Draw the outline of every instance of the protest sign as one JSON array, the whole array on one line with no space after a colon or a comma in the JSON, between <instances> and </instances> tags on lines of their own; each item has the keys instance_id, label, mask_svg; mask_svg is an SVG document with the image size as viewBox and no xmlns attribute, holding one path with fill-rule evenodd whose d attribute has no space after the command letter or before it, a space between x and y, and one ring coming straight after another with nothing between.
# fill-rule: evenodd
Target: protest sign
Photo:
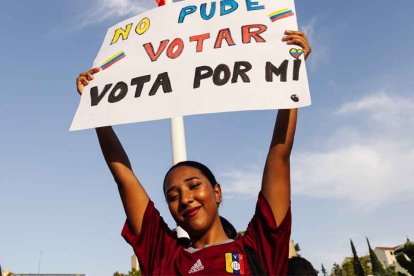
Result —
<instances>
[{"instance_id":1,"label":"protest sign","mask_svg":"<svg viewBox=\"0 0 414 276\"><path fill-rule=\"evenodd\" d=\"M102 126L169 118L176 116L231 111L303 107L310 104L310 97L303 53L299 47L285 44L282 39L285 30L297 30L296 14L293 0L246 0L196 1L188 0L150 10L126 20L109 29L93 65L102 69L84 90L81 101L72 123L71 130L76 130Z\"/></svg>"}]
</instances>

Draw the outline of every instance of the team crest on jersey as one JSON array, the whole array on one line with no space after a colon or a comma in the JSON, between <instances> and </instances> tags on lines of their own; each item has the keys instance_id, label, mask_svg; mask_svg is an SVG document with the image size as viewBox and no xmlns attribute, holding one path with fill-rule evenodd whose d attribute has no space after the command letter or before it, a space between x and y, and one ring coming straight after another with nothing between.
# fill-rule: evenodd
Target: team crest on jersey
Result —
<instances>
[{"instance_id":1,"label":"team crest on jersey","mask_svg":"<svg viewBox=\"0 0 414 276\"><path fill-rule=\"evenodd\" d=\"M240 275L245 274L245 256L242 254L235 252L231 252L233 253L225 253L226 271L226 272L231 273L236 275Z\"/></svg>"}]
</instances>

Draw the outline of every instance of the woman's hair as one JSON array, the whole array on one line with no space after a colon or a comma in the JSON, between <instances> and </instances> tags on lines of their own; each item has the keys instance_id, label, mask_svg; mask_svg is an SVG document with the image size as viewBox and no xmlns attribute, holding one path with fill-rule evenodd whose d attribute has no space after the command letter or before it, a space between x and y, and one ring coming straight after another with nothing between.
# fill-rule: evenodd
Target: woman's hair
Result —
<instances>
[{"instance_id":1,"label":"woman's hair","mask_svg":"<svg viewBox=\"0 0 414 276\"><path fill-rule=\"evenodd\" d=\"M317 274L314 268L310 262L304 258L303 258L299 256L291 257L288 261L288 274L286 275L303 276L301 275L310 276L317 276Z\"/></svg>"},{"instance_id":2,"label":"woman's hair","mask_svg":"<svg viewBox=\"0 0 414 276\"><path fill-rule=\"evenodd\" d=\"M214 175L208 167L201 163L196 161L182 161L172 166L167 172L164 178L163 185L163 189L165 193L165 185L168 174L174 169L178 167L186 166L198 169L209 181L211 184L213 188L217 183L216 179ZM223 217L220 216L220 220L224 230L226 234L229 238L234 239L237 237L237 232L233 225L227 220Z\"/></svg>"},{"instance_id":3,"label":"woman's hair","mask_svg":"<svg viewBox=\"0 0 414 276\"><path fill-rule=\"evenodd\" d=\"M232 224L226 219L224 217L220 216L220 220L223 228L228 238L232 239L236 239L236 238L238 234L236 230Z\"/></svg>"},{"instance_id":4,"label":"woman's hair","mask_svg":"<svg viewBox=\"0 0 414 276\"><path fill-rule=\"evenodd\" d=\"M163 185L163 190L165 193L165 186L167 177L170 172L174 169L178 167L186 166L195 168L199 170L209 181L213 187L217 184L216 178L215 177L209 168L203 164L195 161L183 161L176 164L169 169L166 174L164 178Z\"/></svg>"}]
</instances>

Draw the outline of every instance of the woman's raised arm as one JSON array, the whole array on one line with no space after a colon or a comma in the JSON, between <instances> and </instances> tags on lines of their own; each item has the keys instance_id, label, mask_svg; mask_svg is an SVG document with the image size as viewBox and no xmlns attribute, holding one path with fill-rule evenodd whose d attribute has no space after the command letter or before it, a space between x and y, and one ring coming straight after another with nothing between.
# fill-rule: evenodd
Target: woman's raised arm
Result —
<instances>
[{"instance_id":1,"label":"woman's raised arm","mask_svg":"<svg viewBox=\"0 0 414 276\"><path fill-rule=\"evenodd\" d=\"M278 111L271 142L263 174L261 191L269 203L272 209L277 225L282 222L290 206L290 156L293 145L296 127L298 109L285 109ZM288 44L301 46L306 60L311 50L309 43L304 33L296 31L286 31L283 40Z\"/></svg>"},{"instance_id":2,"label":"woman's raised arm","mask_svg":"<svg viewBox=\"0 0 414 276\"><path fill-rule=\"evenodd\" d=\"M129 159L112 127L102 127L96 129L96 131L101 149L106 162L117 184L129 225L134 234L138 234L141 230L142 223L145 210L149 201L149 198L145 190L133 172ZM82 93L85 86L89 84L89 81L93 81L93 75L99 71L99 68L94 68L86 72L81 73L77 79L77 89L80 94Z\"/></svg>"},{"instance_id":3,"label":"woman's raised arm","mask_svg":"<svg viewBox=\"0 0 414 276\"><path fill-rule=\"evenodd\" d=\"M262 185L261 191L271 206L277 225L279 225L283 220L290 206L290 155L292 148L294 139L297 117L297 109L286 109L278 111L272 139L267 158L263 174Z\"/></svg>"}]
</instances>

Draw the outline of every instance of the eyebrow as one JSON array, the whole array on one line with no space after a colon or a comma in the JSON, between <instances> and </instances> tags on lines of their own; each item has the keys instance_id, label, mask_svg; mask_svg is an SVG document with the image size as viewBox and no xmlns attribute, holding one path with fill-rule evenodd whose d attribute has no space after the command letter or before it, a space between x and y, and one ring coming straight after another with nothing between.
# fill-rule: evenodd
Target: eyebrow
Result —
<instances>
[{"instance_id":1,"label":"eyebrow","mask_svg":"<svg viewBox=\"0 0 414 276\"><path fill-rule=\"evenodd\" d=\"M188 182L194 180L200 180L200 178L196 177L191 177L184 179L184 182ZM166 192L167 195L171 190L175 188L175 186L173 186L169 188Z\"/></svg>"},{"instance_id":2,"label":"eyebrow","mask_svg":"<svg viewBox=\"0 0 414 276\"><path fill-rule=\"evenodd\" d=\"M183 181L186 182L191 181L196 179L199 180L201 180L197 177L190 177L188 178L187 178Z\"/></svg>"}]
</instances>

